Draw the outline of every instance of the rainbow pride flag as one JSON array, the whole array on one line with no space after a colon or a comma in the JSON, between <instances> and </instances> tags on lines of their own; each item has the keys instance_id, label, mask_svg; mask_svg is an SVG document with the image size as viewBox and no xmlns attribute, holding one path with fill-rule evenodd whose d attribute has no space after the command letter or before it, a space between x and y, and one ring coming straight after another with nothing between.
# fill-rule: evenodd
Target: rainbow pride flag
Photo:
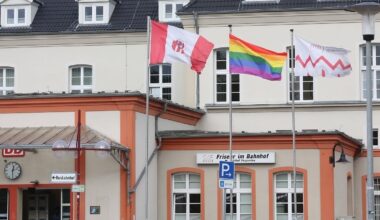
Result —
<instances>
[{"instance_id":1,"label":"rainbow pride flag","mask_svg":"<svg viewBox=\"0 0 380 220\"><path fill-rule=\"evenodd\" d=\"M271 51L249 43L242 40L230 34L229 39L229 53L230 73L240 73L254 75L261 77L268 80L281 80L281 76L282 68L285 62L287 56L286 52L279 53Z\"/></svg>"}]
</instances>

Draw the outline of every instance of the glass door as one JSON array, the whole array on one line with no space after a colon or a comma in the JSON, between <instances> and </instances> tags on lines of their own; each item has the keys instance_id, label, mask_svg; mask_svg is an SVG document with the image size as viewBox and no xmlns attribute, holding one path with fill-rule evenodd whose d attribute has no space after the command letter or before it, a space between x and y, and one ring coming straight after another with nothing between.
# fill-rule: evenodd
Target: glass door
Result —
<instances>
[{"instance_id":1,"label":"glass door","mask_svg":"<svg viewBox=\"0 0 380 220\"><path fill-rule=\"evenodd\" d=\"M48 195L42 194L33 194L28 197L28 220L48 220L49 212L49 199Z\"/></svg>"},{"instance_id":2,"label":"glass door","mask_svg":"<svg viewBox=\"0 0 380 220\"><path fill-rule=\"evenodd\" d=\"M8 220L8 207L9 197L8 190L6 189L0 189L0 220Z\"/></svg>"}]
</instances>

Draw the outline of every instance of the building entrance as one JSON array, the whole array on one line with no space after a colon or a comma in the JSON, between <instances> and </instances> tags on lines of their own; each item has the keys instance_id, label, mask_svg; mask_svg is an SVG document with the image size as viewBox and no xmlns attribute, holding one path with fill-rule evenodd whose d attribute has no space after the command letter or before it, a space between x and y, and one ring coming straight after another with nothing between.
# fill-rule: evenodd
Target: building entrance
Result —
<instances>
[{"instance_id":1,"label":"building entrance","mask_svg":"<svg viewBox=\"0 0 380 220\"><path fill-rule=\"evenodd\" d=\"M23 191L23 219L28 220L70 220L70 189L29 189Z\"/></svg>"}]
</instances>

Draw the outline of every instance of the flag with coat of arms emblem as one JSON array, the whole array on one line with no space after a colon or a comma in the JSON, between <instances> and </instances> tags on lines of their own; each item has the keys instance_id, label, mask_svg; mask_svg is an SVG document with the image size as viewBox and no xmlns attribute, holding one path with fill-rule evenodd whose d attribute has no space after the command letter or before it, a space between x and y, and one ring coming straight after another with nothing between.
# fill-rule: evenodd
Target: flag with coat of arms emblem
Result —
<instances>
[{"instance_id":1,"label":"flag with coat of arms emblem","mask_svg":"<svg viewBox=\"0 0 380 220\"><path fill-rule=\"evenodd\" d=\"M172 63L174 61L179 61L191 65L191 69L199 73L202 71L205 66L207 60L214 46L213 44L201 36L185 30L172 26L154 21L151 21L151 26L152 28L150 40L150 64Z\"/></svg>"}]
</instances>

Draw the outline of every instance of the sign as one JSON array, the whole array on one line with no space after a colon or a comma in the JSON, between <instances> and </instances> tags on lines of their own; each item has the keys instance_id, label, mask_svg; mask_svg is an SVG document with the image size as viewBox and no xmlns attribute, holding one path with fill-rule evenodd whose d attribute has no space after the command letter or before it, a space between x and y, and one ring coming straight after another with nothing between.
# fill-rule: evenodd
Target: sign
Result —
<instances>
[{"instance_id":1,"label":"sign","mask_svg":"<svg viewBox=\"0 0 380 220\"><path fill-rule=\"evenodd\" d=\"M233 189L234 181L233 179L219 179L219 188L224 189Z\"/></svg>"},{"instance_id":2,"label":"sign","mask_svg":"<svg viewBox=\"0 0 380 220\"><path fill-rule=\"evenodd\" d=\"M234 153L233 156L233 161L237 164L274 164L275 162L275 152L249 152L245 153ZM224 161L229 160L231 154L227 153L198 153L197 156L197 164L217 164L221 161Z\"/></svg>"},{"instance_id":3,"label":"sign","mask_svg":"<svg viewBox=\"0 0 380 220\"><path fill-rule=\"evenodd\" d=\"M17 149L2 149L2 156L5 157L24 157L25 155L25 151Z\"/></svg>"},{"instance_id":4,"label":"sign","mask_svg":"<svg viewBox=\"0 0 380 220\"><path fill-rule=\"evenodd\" d=\"M85 185L72 185L72 190L70 191L74 192L78 192L81 193L85 192Z\"/></svg>"},{"instance_id":5,"label":"sign","mask_svg":"<svg viewBox=\"0 0 380 220\"><path fill-rule=\"evenodd\" d=\"M90 214L95 215L93 214L99 215L100 213L100 206L90 206Z\"/></svg>"},{"instance_id":6,"label":"sign","mask_svg":"<svg viewBox=\"0 0 380 220\"><path fill-rule=\"evenodd\" d=\"M77 180L76 173L52 173L51 176L51 183L62 183L75 184Z\"/></svg>"},{"instance_id":7,"label":"sign","mask_svg":"<svg viewBox=\"0 0 380 220\"><path fill-rule=\"evenodd\" d=\"M234 162L224 161L220 161L219 166L219 179L234 179L234 171L235 165L234 167Z\"/></svg>"}]
</instances>

